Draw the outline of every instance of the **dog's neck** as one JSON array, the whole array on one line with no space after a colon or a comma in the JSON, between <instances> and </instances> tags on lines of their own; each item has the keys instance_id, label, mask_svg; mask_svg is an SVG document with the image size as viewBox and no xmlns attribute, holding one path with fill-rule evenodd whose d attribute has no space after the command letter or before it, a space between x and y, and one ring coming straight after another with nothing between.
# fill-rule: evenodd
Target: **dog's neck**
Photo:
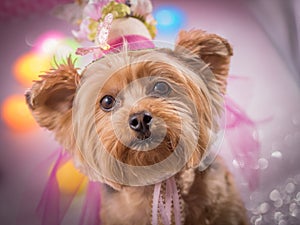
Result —
<instances>
[{"instance_id":1,"label":"dog's neck","mask_svg":"<svg viewBox=\"0 0 300 225\"><path fill-rule=\"evenodd\" d=\"M195 179L195 169L184 169L174 176L176 184L177 185L170 188L174 191L167 190L167 185L170 185L170 177L167 181L163 181L159 184L156 184L138 187L124 186L118 191L107 185L104 185L105 189L105 196L109 199L117 195L121 205L127 206L129 211L134 210L140 209L145 213L144 216L151 217L152 224L157 224L155 221L168 218L173 221L177 221L177 225L179 220L182 225L185 218L185 203L181 197L188 196ZM135 201L133 205L128 203L131 202L131 199L143 199L143 201ZM157 185L161 186L159 192L157 192ZM174 196L174 194L178 194L177 199ZM172 200L170 202L170 195L174 197L171 197ZM156 202L156 205L153 203ZM118 211L118 208L115 210Z\"/></svg>"},{"instance_id":2,"label":"dog's neck","mask_svg":"<svg viewBox=\"0 0 300 225\"><path fill-rule=\"evenodd\" d=\"M191 187L194 181L195 177L195 168L191 168L187 169L184 169L174 176L179 188L181 192L181 194L186 195L188 194ZM131 191L131 189L134 189L135 191L139 190L142 191L149 190L151 194L152 194L155 184L146 186L142 186L138 187L134 186L134 187L129 186L125 186L119 185L120 189L116 189L109 184L104 184L105 188L106 189L108 193L112 193L122 191Z\"/></svg>"}]
</instances>

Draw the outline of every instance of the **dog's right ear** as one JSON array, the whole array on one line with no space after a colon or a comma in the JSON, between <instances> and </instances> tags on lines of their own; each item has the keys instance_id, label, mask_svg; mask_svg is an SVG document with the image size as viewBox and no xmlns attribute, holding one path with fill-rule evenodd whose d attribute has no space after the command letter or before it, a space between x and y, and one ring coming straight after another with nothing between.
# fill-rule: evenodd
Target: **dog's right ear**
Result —
<instances>
[{"instance_id":1,"label":"dog's right ear","mask_svg":"<svg viewBox=\"0 0 300 225\"><path fill-rule=\"evenodd\" d=\"M39 125L48 129L48 130L55 131L57 137L62 127L67 123L71 126L72 114L72 109L73 101L76 91L78 84L79 86L80 76L71 59L72 58L68 58L66 62L57 66L57 68L51 70L40 76L41 79L37 81L34 81L32 88L25 92L26 101L31 111L33 116Z\"/></svg>"}]
</instances>

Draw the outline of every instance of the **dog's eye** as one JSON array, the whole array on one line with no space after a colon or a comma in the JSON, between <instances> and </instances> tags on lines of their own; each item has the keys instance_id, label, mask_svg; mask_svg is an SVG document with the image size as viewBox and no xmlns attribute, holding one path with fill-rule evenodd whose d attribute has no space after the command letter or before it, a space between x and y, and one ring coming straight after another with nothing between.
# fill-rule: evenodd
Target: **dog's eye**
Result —
<instances>
[{"instance_id":1,"label":"dog's eye","mask_svg":"<svg viewBox=\"0 0 300 225\"><path fill-rule=\"evenodd\" d=\"M170 86L165 82L158 82L154 85L153 89L153 93L155 94L162 95L167 95L170 91Z\"/></svg>"},{"instance_id":2,"label":"dog's eye","mask_svg":"<svg viewBox=\"0 0 300 225\"><path fill-rule=\"evenodd\" d=\"M100 105L102 110L107 111L108 111L112 110L115 105L115 98L109 95L107 95L103 97L100 101Z\"/></svg>"}]
</instances>

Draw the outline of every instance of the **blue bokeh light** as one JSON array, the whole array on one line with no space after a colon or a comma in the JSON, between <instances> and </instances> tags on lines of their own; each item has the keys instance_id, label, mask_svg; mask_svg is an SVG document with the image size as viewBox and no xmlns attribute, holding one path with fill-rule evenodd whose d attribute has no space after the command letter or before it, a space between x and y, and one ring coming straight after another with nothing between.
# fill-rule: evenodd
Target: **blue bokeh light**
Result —
<instances>
[{"instance_id":1,"label":"blue bokeh light","mask_svg":"<svg viewBox=\"0 0 300 225\"><path fill-rule=\"evenodd\" d=\"M186 16L182 10L174 6L170 5L166 5L156 9L154 12L154 18L156 19L158 32L160 34L167 34L171 35L172 34L176 34L185 24L186 20Z\"/></svg>"}]
</instances>

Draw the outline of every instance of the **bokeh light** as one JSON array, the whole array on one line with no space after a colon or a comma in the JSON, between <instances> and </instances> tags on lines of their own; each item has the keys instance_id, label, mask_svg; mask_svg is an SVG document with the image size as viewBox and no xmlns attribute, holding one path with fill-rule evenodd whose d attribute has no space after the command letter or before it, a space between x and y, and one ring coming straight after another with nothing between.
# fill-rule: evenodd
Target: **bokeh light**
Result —
<instances>
[{"instance_id":1,"label":"bokeh light","mask_svg":"<svg viewBox=\"0 0 300 225\"><path fill-rule=\"evenodd\" d=\"M186 21L186 16L182 10L176 7L167 5L169 6L163 6L156 9L154 13L154 17L157 21L157 25L158 33L163 34L171 35L172 33L173 35L176 33L185 25Z\"/></svg>"},{"instance_id":2,"label":"bokeh light","mask_svg":"<svg viewBox=\"0 0 300 225\"><path fill-rule=\"evenodd\" d=\"M27 131L35 127L36 127L35 122L25 102L25 97L22 95L14 95L9 97L3 102L2 107L2 118L6 125L11 129L18 132L22 132Z\"/></svg>"},{"instance_id":3,"label":"bokeh light","mask_svg":"<svg viewBox=\"0 0 300 225\"><path fill-rule=\"evenodd\" d=\"M79 47L79 43L75 40L72 38L64 38L58 42L55 49L54 48L53 56L50 64L54 66L56 62L57 63L60 64L66 61L66 59L70 56L74 59L78 57L75 53L77 48Z\"/></svg>"},{"instance_id":4,"label":"bokeh light","mask_svg":"<svg viewBox=\"0 0 300 225\"><path fill-rule=\"evenodd\" d=\"M16 78L20 83L26 87L32 86L32 81L38 79L38 76L52 67L57 63L60 64L64 62L70 55L73 59L78 57L74 54L76 50L79 46L78 42L71 38L65 38L62 34L55 32L48 32L41 35L37 40L34 46L33 50L19 57L14 64L13 69L14 74Z\"/></svg>"},{"instance_id":5,"label":"bokeh light","mask_svg":"<svg viewBox=\"0 0 300 225\"><path fill-rule=\"evenodd\" d=\"M50 31L43 34L38 37L36 42L35 42L33 50L39 54L43 55L45 54L51 57L51 65L55 67L55 63L59 63L57 64L63 63L70 55L73 59L77 57L75 53L76 49L79 47L79 43L73 38L69 38L64 36L64 35L59 32L55 31Z\"/></svg>"},{"instance_id":6,"label":"bokeh light","mask_svg":"<svg viewBox=\"0 0 300 225\"><path fill-rule=\"evenodd\" d=\"M16 78L20 83L26 87L30 87L32 84L32 80L37 80L39 75L45 71L49 70L50 68L50 63L51 59L49 55L41 54L39 54L35 52L29 52L19 57L16 61L13 66L13 71Z\"/></svg>"},{"instance_id":7,"label":"bokeh light","mask_svg":"<svg viewBox=\"0 0 300 225\"><path fill-rule=\"evenodd\" d=\"M34 51L39 52L43 54L54 54L52 53L56 50L57 46L64 37L64 35L59 32L55 31L49 31L43 34L38 37L34 44Z\"/></svg>"},{"instance_id":8,"label":"bokeh light","mask_svg":"<svg viewBox=\"0 0 300 225\"><path fill-rule=\"evenodd\" d=\"M32 81L39 79L39 75L43 74L51 68L55 63L62 64L70 54L72 58L76 58L75 51L79 46L78 42L71 38L65 38L61 33L50 31L52 32L47 32L38 37L34 45L35 47L30 51L20 56L13 64L13 74L18 82L25 87L29 87L32 86ZM9 127L13 130L20 131L24 131L30 129L35 124L25 103L24 96L12 96L5 101L2 107L2 117L8 127Z\"/></svg>"},{"instance_id":9,"label":"bokeh light","mask_svg":"<svg viewBox=\"0 0 300 225\"><path fill-rule=\"evenodd\" d=\"M56 175L60 191L65 194L69 194L78 193L78 194L82 193L85 189L87 185L88 179L81 173L75 168L71 160L70 160L60 167L57 172Z\"/></svg>"},{"instance_id":10,"label":"bokeh light","mask_svg":"<svg viewBox=\"0 0 300 225\"><path fill-rule=\"evenodd\" d=\"M41 48L42 52L49 53L51 53L53 48L54 49L55 49L59 42L59 39L53 38L49 38L43 42L41 46Z\"/></svg>"}]
</instances>

